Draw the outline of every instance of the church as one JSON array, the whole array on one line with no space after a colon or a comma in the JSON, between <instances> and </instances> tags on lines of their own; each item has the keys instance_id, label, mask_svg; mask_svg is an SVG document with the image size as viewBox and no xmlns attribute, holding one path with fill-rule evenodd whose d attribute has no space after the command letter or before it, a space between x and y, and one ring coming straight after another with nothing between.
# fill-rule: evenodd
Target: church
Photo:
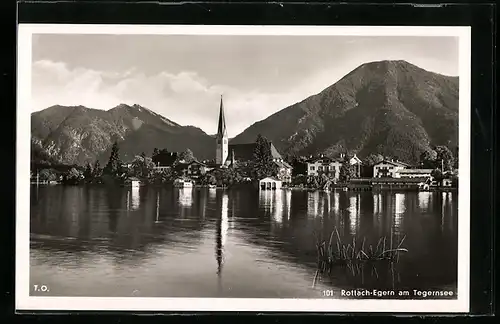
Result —
<instances>
[{"instance_id":1,"label":"church","mask_svg":"<svg viewBox=\"0 0 500 324\"><path fill-rule=\"evenodd\" d=\"M223 100L221 95L218 124L216 139L216 153L215 162L216 166L221 167L234 165L240 162L247 162L253 159L254 151L256 147L256 143L236 144L229 144L228 134L226 125ZM286 162L273 144L269 143L273 161L278 167L278 173L276 176L280 177L283 182L287 183L291 183L291 175L292 167Z\"/></svg>"}]
</instances>

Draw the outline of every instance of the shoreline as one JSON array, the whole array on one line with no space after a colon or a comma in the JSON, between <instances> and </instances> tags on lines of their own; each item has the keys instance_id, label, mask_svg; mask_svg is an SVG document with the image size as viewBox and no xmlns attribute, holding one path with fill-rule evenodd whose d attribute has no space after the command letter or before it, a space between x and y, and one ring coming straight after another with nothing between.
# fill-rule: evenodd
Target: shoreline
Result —
<instances>
[{"instance_id":1,"label":"shoreline","mask_svg":"<svg viewBox=\"0 0 500 324\"><path fill-rule=\"evenodd\" d=\"M291 187L283 187L277 190L301 191L314 192L318 191L327 193L332 192L337 192L341 191L348 192L358 192L362 191L371 192L404 191L411 192L458 192L458 188L441 187L435 188L431 188L427 190L423 190L416 188L376 188L378 189L370 188L351 188L347 187L336 187L329 190L309 188ZM39 183L31 182L29 186L54 186L77 187L107 187L114 188L119 187L121 188L132 189L133 187L129 185L98 184L77 184L47 183ZM185 189L187 188L178 188L170 184L144 184L133 188L165 188L165 187L181 189ZM220 190L228 190L233 189L230 187L219 187L221 186L214 187L197 185L186 189L199 189ZM249 187L248 185L246 186L235 186L234 188L240 188ZM257 188L252 188L253 191L261 191ZM278 191L276 190L262 190L265 191Z\"/></svg>"}]
</instances>

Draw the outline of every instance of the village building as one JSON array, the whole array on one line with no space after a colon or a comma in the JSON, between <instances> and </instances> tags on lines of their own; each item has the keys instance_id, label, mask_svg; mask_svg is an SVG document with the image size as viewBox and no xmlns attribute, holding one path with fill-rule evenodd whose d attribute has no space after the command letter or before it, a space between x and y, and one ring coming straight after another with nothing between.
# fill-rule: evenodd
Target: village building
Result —
<instances>
[{"instance_id":1,"label":"village building","mask_svg":"<svg viewBox=\"0 0 500 324\"><path fill-rule=\"evenodd\" d=\"M224 108L222 96L221 97L218 124L216 139L216 150L215 167L236 167L239 165L253 160L257 143L229 144L227 128L225 118ZM273 162L277 167L277 173L275 176L285 183L291 183L292 168L283 158L274 145L270 141L269 146ZM208 164L206 167L209 168Z\"/></svg>"},{"instance_id":2,"label":"village building","mask_svg":"<svg viewBox=\"0 0 500 324\"><path fill-rule=\"evenodd\" d=\"M281 189L282 183L283 182L275 177L267 177L265 178L260 180L259 183L259 189L262 190L277 190Z\"/></svg>"},{"instance_id":3,"label":"village building","mask_svg":"<svg viewBox=\"0 0 500 324\"><path fill-rule=\"evenodd\" d=\"M399 161L389 160L383 160L373 165L373 178L395 178L399 177L399 170L405 169L409 167L409 165Z\"/></svg>"},{"instance_id":4,"label":"village building","mask_svg":"<svg viewBox=\"0 0 500 324\"><path fill-rule=\"evenodd\" d=\"M354 153L354 156L349 159L349 164L354 167L354 177L355 177L359 178L361 175L362 165L362 161Z\"/></svg>"},{"instance_id":5,"label":"village building","mask_svg":"<svg viewBox=\"0 0 500 324\"><path fill-rule=\"evenodd\" d=\"M186 173L188 177L194 178L198 178L206 174L206 173L208 169L207 165L201 162L195 161L191 161L193 162L188 163L186 168L187 172Z\"/></svg>"},{"instance_id":6,"label":"village building","mask_svg":"<svg viewBox=\"0 0 500 324\"><path fill-rule=\"evenodd\" d=\"M307 161L307 176L319 176L323 174L327 175L330 178L338 180L340 173L340 169L342 165L342 161L340 159L322 158L318 158L320 159L315 159Z\"/></svg>"}]
</instances>

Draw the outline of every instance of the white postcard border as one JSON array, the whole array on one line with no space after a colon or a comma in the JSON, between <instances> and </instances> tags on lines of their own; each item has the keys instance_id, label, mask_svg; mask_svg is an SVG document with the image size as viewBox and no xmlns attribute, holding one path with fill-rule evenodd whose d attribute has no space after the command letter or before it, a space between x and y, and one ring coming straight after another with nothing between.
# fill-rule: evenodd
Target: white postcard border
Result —
<instances>
[{"instance_id":1,"label":"white postcard border","mask_svg":"<svg viewBox=\"0 0 500 324\"><path fill-rule=\"evenodd\" d=\"M18 24L17 98L16 167L16 259L15 306L17 311L30 310L61 311L82 310L147 311L215 311L298 312L399 312L422 313L460 313L469 311L470 257L470 129L471 27L363 26L219 26L195 25L90 25ZM327 298L313 299L279 299L261 298L257 299L235 298L146 298L126 297L122 298L104 297L55 297L29 296L29 282L30 256L29 247L30 233L29 198L30 192L29 175L30 166L31 102L31 46L32 34L102 34L173 35L231 35L350 36L418 36L435 37L450 36L459 38L459 190L458 245L458 283L456 300L343 300Z\"/></svg>"}]
</instances>

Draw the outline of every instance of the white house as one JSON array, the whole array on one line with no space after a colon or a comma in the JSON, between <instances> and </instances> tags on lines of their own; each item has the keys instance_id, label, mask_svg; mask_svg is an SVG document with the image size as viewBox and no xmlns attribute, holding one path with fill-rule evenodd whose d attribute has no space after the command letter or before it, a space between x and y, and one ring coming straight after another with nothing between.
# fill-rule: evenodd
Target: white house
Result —
<instances>
[{"instance_id":1,"label":"white house","mask_svg":"<svg viewBox=\"0 0 500 324\"><path fill-rule=\"evenodd\" d=\"M276 178L272 177L268 177L261 179L259 182L259 189L264 190L276 190L281 189L282 181Z\"/></svg>"},{"instance_id":2,"label":"white house","mask_svg":"<svg viewBox=\"0 0 500 324\"><path fill-rule=\"evenodd\" d=\"M408 168L409 165L406 164L398 161L392 161L385 160L375 164L373 167L373 177L378 178L398 178L399 176L399 171Z\"/></svg>"},{"instance_id":3,"label":"white house","mask_svg":"<svg viewBox=\"0 0 500 324\"><path fill-rule=\"evenodd\" d=\"M321 159L312 160L307 163L307 176L317 176L323 174L325 174L333 178L338 179L340 174L340 170L342 163L338 160L331 159L325 158L319 158Z\"/></svg>"},{"instance_id":4,"label":"white house","mask_svg":"<svg viewBox=\"0 0 500 324\"><path fill-rule=\"evenodd\" d=\"M360 159L355 155L349 159L349 162L351 166L355 166L356 174L357 177L360 177L361 173L361 167L362 163L361 159Z\"/></svg>"},{"instance_id":5,"label":"white house","mask_svg":"<svg viewBox=\"0 0 500 324\"><path fill-rule=\"evenodd\" d=\"M282 159L273 159L273 163L277 166L277 178L283 182L284 183L291 183L292 172L292 168L287 162Z\"/></svg>"}]
</instances>

